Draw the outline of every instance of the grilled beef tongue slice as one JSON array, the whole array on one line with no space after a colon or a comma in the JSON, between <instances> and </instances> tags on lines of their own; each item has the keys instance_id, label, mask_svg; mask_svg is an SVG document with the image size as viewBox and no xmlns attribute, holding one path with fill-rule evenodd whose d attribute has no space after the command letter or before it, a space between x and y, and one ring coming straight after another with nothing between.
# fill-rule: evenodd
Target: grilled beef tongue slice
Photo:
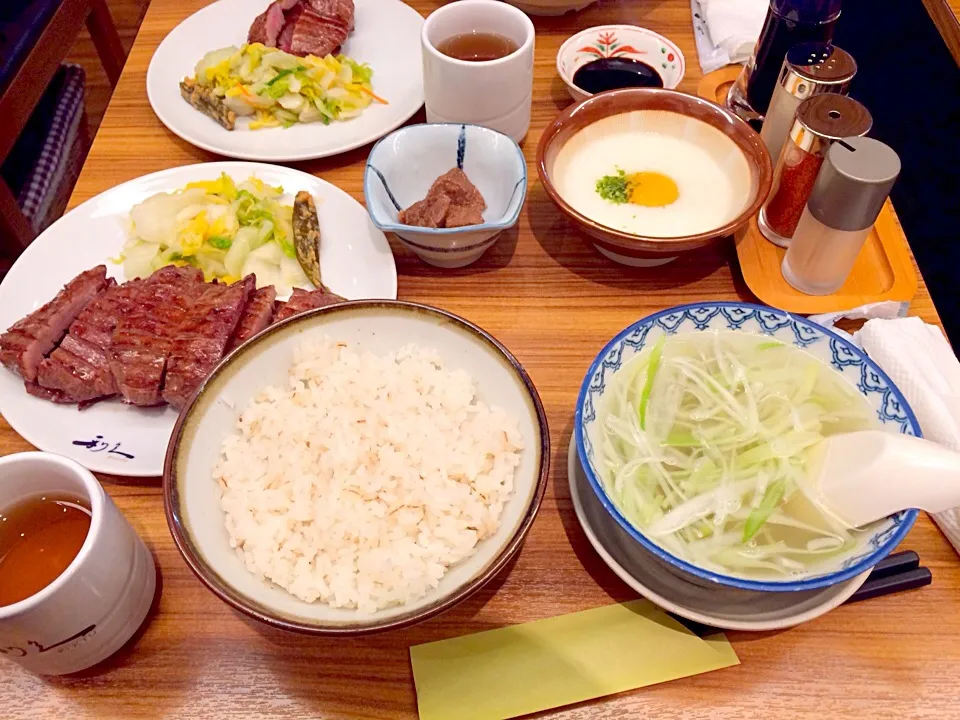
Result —
<instances>
[{"instance_id":1,"label":"grilled beef tongue slice","mask_svg":"<svg viewBox=\"0 0 960 720\"><path fill-rule=\"evenodd\" d=\"M60 341L71 324L83 310L107 285L105 265L100 265L79 275L72 280L49 302L16 323L0 336L0 363L19 374L29 383L35 383L39 367L43 359Z\"/></svg>"}]
</instances>

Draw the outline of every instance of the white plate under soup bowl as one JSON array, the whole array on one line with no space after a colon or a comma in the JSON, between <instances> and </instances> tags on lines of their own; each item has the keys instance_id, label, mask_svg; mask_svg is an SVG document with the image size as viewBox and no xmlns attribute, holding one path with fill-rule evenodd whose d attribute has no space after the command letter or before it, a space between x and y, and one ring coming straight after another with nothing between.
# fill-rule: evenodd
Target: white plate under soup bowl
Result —
<instances>
[{"instance_id":1,"label":"white plate under soup bowl","mask_svg":"<svg viewBox=\"0 0 960 720\"><path fill-rule=\"evenodd\" d=\"M548 431L544 411L534 385L514 357L490 335L457 316L427 306L394 301L360 301L324 308L280 322L241 347L216 368L178 420L167 452L163 488L167 521L180 552L201 581L225 602L258 620L283 629L321 635L350 635L386 630L413 624L446 610L475 592L500 571L519 549L533 521L545 491L550 456ZM355 351L383 354L411 344L437 351L448 369L463 369L473 378L479 400L502 408L518 419L524 447L514 478L514 490L504 507L496 533L480 542L473 555L448 569L437 588L418 600L370 613L306 602L249 572L239 554L230 547L218 484L213 475L223 441L235 428L238 415L264 386L285 386L296 346L326 337L348 343Z\"/></svg>"}]
</instances>

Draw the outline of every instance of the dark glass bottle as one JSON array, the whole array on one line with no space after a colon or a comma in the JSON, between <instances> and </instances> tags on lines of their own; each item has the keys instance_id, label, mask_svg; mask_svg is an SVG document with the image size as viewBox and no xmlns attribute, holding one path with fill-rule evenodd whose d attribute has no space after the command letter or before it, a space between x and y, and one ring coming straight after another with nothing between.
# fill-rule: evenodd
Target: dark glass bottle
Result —
<instances>
[{"instance_id":1,"label":"dark glass bottle","mask_svg":"<svg viewBox=\"0 0 960 720\"><path fill-rule=\"evenodd\" d=\"M763 116L767 111L786 53L795 45L806 42L828 42L832 39L836 23L841 11L841 0L771 0L764 25L753 56L738 81L731 90L728 102L735 111L746 119L753 120Z\"/></svg>"}]
</instances>

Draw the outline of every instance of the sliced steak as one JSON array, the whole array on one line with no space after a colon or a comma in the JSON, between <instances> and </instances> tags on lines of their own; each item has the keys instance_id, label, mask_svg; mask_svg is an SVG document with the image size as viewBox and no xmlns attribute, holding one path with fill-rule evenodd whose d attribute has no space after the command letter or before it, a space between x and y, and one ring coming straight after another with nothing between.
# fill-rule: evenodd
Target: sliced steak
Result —
<instances>
[{"instance_id":1,"label":"sliced steak","mask_svg":"<svg viewBox=\"0 0 960 720\"><path fill-rule=\"evenodd\" d=\"M117 390L109 365L109 354L112 334L123 308L123 303L136 289L141 281L134 281L120 287L111 279L105 291L89 304L71 325L67 335L56 350L40 364L37 377L38 384L49 390L56 390L79 403L87 402L116 394Z\"/></svg>"},{"instance_id":2,"label":"sliced steak","mask_svg":"<svg viewBox=\"0 0 960 720\"><path fill-rule=\"evenodd\" d=\"M269 9L257 16L253 21L248 31L247 43L261 43L265 45L269 45L269 39L266 30L266 20Z\"/></svg>"},{"instance_id":3,"label":"sliced steak","mask_svg":"<svg viewBox=\"0 0 960 720\"><path fill-rule=\"evenodd\" d=\"M275 2L268 7L266 14L264 31L268 41L263 44L275 48L277 39L285 23L285 18L282 6L279 2Z\"/></svg>"},{"instance_id":4,"label":"sliced steak","mask_svg":"<svg viewBox=\"0 0 960 720\"><path fill-rule=\"evenodd\" d=\"M282 30L277 39L276 47L285 52L290 52L293 34L295 27L292 22L286 22Z\"/></svg>"},{"instance_id":5,"label":"sliced steak","mask_svg":"<svg viewBox=\"0 0 960 720\"><path fill-rule=\"evenodd\" d=\"M60 404L73 404L75 401L67 395L57 390L52 390L41 386L35 382L25 381L25 389L27 393L41 399Z\"/></svg>"},{"instance_id":6,"label":"sliced steak","mask_svg":"<svg viewBox=\"0 0 960 720\"><path fill-rule=\"evenodd\" d=\"M277 46L286 52L299 56L314 55L318 57L335 54L346 39L349 31L347 27L334 23L316 13L305 4L300 3L286 14L286 22Z\"/></svg>"},{"instance_id":7,"label":"sliced steak","mask_svg":"<svg viewBox=\"0 0 960 720\"><path fill-rule=\"evenodd\" d=\"M278 37L284 25L285 20L283 5L279 2L273 2L264 13L255 18L248 32L248 43L261 43L270 47L276 47Z\"/></svg>"},{"instance_id":8,"label":"sliced steak","mask_svg":"<svg viewBox=\"0 0 960 720\"><path fill-rule=\"evenodd\" d=\"M40 363L62 338L70 325L81 312L106 286L106 267L101 265L82 273L72 280L49 302L16 323L0 336L0 363L19 374L29 383L35 382Z\"/></svg>"},{"instance_id":9,"label":"sliced steak","mask_svg":"<svg viewBox=\"0 0 960 720\"><path fill-rule=\"evenodd\" d=\"M273 316L276 297L276 289L272 286L267 286L253 292L250 297L235 331L229 341L226 351L231 351L270 325Z\"/></svg>"},{"instance_id":10,"label":"sliced steak","mask_svg":"<svg viewBox=\"0 0 960 720\"><path fill-rule=\"evenodd\" d=\"M239 282L230 285L210 284L204 286L204 292L196 298L182 320L171 343L162 396L165 400L178 409L183 407L196 389L207 377L224 355L226 347L240 320L250 295L255 289L255 276L249 275Z\"/></svg>"},{"instance_id":11,"label":"sliced steak","mask_svg":"<svg viewBox=\"0 0 960 720\"><path fill-rule=\"evenodd\" d=\"M253 22L248 32L248 43L258 42L299 56L314 55L321 57L337 53L354 27L355 8L353 0L276 0L260 15Z\"/></svg>"},{"instance_id":12,"label":"sliced steak","mask_svg":"<svg viewBox=\"0 0 960 720\"><path fill-rule=\"evenodd\" d=\"M203 283L203 274L197 268L168 266L159 270L142 282L126 301L112 336L110 355L110 368L119 391L126 402L140 406L150 406L164 403L161 393L168 359L174 338L196 301L208 286Z\"/></svg>"},{"instance_id":13,"label":"sliced steak","mask_svg":"<svg viewBox=\"0 0 960 720\"><path fill-rule=\"evenodd\" d=\"M337 25L349 32L354 29L355 6L353 0L299 0L306 5L318 16L331 24Z\"/></svg>"},{"instance_id":14,"label":"sliced steak","mask_svg":"<svg viewBox=\"0 0 960 720\"><path fill-rule=\"evenodd\" d=\"M274 316L273 323L279 322L295 315L320 307L346 302L346 299L324 288L318 290L310 291L295 288L289 300L278 308Z\"/></svg>"}]
</instances>

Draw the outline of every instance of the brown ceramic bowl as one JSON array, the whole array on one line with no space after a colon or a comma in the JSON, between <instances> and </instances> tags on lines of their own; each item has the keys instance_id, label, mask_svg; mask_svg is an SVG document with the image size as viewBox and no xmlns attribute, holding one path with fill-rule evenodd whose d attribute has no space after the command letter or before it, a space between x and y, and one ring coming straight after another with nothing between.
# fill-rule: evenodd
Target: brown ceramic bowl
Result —
<instances>
[{"instance_id":1,"label":"brown ceramic bowl","mask_svg":"<svg viewBox=\"0 0 960 720\"><path fill-rule=\"evenodd\" d=\"M541 401L529 376L505 347L477 326L442 310L407 302L371 300L339 304L299 315L272 326L237 349L217 366L179 416L167 450L163 482L166 517L175 542L189 567L212 592L239 611L278 628L320 635L356 635L402 627L430 618L464 600L502 571L520 548L536 516L546 488L550 454L549 432ZM318 340L325 336L348 343L357 350L383 354L411 344L435 350L450 369L463 369L471 375L480 400L501 407L517 418L524 445L511 496L504 505L497 530L476 545L475 554L450 567L435 589L405 605L367 612L306 602L248 571L243 560L231 546L213 470L225 437L234 434L238 415L265 386L286 386L294 350L305 340Z\"/></svg>"},{"instance_id":2,"label":"brown ceramic bowl","mask_svg":"<svg viewBox=\"0 0 960 720\"><path fill-rule=\"evenodd\" d=\"M570 107L548 126L541 138L537 151L537 163L540 180L550 197L576 226L590 236L599 251L612 260L634 266L664 265L681 253L698 249L731 235L756 214L770 191L772 176L771 160L761 138L750 126L727 109L699 97L672 90L648 88L627 88L597 94ZM608 132L623 132L625 126L640 133L651 127L658 133L676 134L710 155L724 171L741 208L724 223L696 234L679 234L675 236L643 235L613 228L587 216L573 207L558 189L554 174L558 156L568 142L588 143Z\"/></svg>"}]
</instances>

